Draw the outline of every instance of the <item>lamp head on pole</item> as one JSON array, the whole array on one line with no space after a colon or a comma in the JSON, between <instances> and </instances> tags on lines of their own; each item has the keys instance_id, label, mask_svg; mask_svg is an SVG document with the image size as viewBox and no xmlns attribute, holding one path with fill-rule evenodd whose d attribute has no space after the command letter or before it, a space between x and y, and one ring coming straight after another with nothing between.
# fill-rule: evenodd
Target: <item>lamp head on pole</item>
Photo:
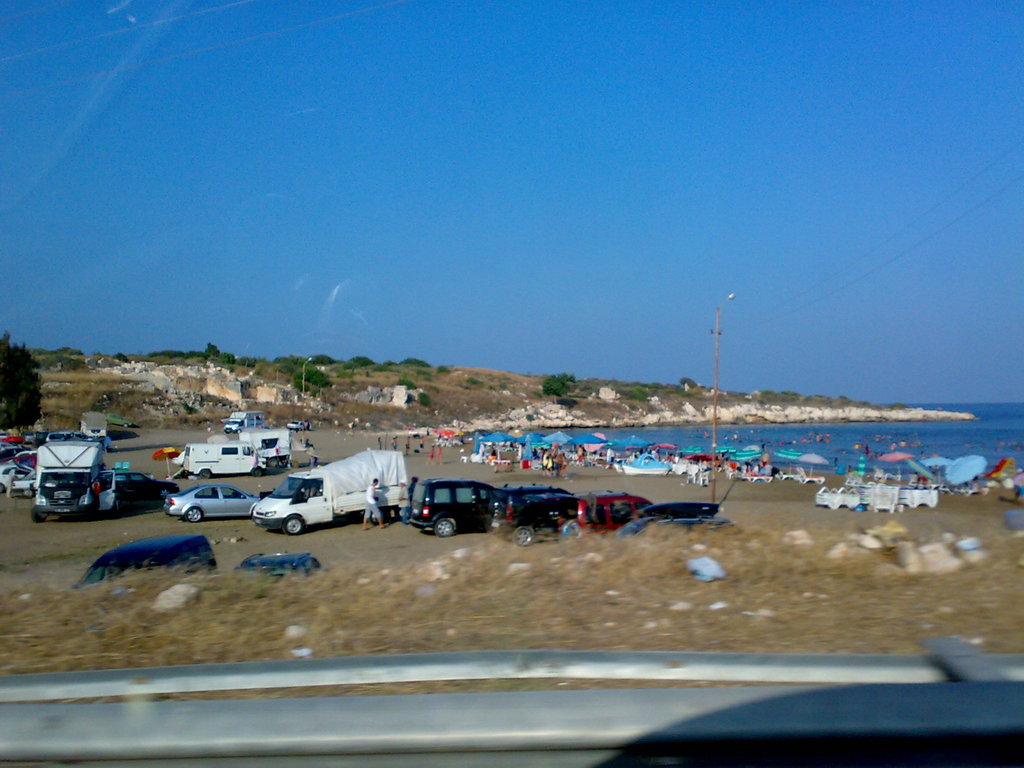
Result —
<instances>
[{"instance_id":1,"label":"lamp head on pole","mask_svg":"<svg viewBox=\"0 0 1024 768\"><path fill-rule=\"evenodd\" d=\"M727 295L727 300L731 301L732 300L735 298L735 293L731 293Z\"/></svg>"}]
</instances>

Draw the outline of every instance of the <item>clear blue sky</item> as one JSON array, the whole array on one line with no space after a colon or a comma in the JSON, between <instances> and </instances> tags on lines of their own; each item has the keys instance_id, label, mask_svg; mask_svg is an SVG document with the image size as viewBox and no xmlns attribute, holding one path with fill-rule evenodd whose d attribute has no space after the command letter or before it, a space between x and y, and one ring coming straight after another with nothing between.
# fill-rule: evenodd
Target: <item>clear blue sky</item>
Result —
<instances>
[{"instance_id":1,"label":"clear blue sky","mask_svg":"<svg viewBox=\"0 0 1024 768\"><path fill-rule=\"evenodd\" d=\"M0 249L5 271L0 323L21 344L113 353L202 348L209 342L240 355L328 354L553 373L672 383L684 375L711 384L714 311L722 303L721 385L729 390L785 389L890 402L1024 400L1024 6L1019 2L669 2L422 0L385 4L321 0L4 0L0 7Z\"/></svg>"}]
</instances>

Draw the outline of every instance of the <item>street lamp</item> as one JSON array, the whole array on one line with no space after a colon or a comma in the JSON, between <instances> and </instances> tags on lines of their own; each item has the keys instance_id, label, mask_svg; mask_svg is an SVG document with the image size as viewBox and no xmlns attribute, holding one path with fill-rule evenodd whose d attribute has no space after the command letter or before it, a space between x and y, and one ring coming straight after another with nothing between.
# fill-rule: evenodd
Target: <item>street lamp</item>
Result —
<instances>
[{"instance_id":1,"label":"street lamp","mask_svg":"<svg viewBox=\"0 0 1024 768\"><path fill-rule=\"evenodd\" d=\"M711 493L711 504L716 502L716 487L718 463L717 444L719 391L719 342L721 334L721 304L715 309L715 327L712 332L714 336L714 374L712 420L712 467L710 483ZM726 298L726 302L735 299L735 294L731 293Z\"/></svg>"},{"instance_id":2,"label":"street lamp","mask_svg":"<svg viewBox=\"0 0 1024 768\"><path fill-rule=\"evenodd\" d=\"M303 364L302 369L302 395L304 399L305 393L306 366L312 361L313 357L308 357Z\"/></svg>"}]
</instances>

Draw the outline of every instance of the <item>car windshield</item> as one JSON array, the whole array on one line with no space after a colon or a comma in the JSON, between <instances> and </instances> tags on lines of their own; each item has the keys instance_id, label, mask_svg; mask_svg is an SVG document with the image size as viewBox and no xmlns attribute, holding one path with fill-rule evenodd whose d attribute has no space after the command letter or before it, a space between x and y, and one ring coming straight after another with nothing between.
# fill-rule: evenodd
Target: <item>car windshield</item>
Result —
<instances>
[{"instance_id":1,"label":"car windshield","mask_svg":"<svg viewBox=\"0 0 1024 768\"><path fill-rule=\"evenodd\" d=\"M304 478L293 476L287 476L281 482L273 491L270 495L271 498L280 499L289 499L293 498L302 485Z\"/></svg>"},{"instance_id":2,"label":"car windshield","mask_svg":"<svg viewBox=\"0 0 1024 768\"><path fill-rule=\"evenodd\" d=\"M89 472L55 471L49 471L45 473L45 479L42 484L46 487L69 488L79 488L88 486L90 478Z\"/></svg>"}]
</instances>

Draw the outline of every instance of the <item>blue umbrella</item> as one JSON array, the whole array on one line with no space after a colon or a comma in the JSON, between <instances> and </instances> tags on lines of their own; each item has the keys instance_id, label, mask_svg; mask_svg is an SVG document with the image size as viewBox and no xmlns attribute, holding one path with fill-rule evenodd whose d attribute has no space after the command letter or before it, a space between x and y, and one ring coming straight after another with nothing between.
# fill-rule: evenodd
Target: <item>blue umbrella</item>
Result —
<instances>
[{"instance_id":1,"label":"blue umbrella","mask_svg":"<svg viewBox=\"0 0 1024 768\"><path fill-rule=\"evenodd\" d=\"M524 443L537 443L544 442L545 438L543 434L538 432L531 432L517 439L517 442Z\"/></svg>"},{"instance_id":2,"label":"blue umbrella","mask_svg":"<svg viewBox=\"0 0 1024 768\"><path fill-rule=\"evenodd\" d=\"M938 479L935 474L931 472L928 468L921 463L913 459L908 459L906 463L916 472L921 475L934 482L938 482Z\"/></svg>"},{"instance_id":3,"label":"blue umbrella","mask_svg":"<svg viewBox=\"0 0 1024 768\"><path fill-rule=\"evenodd\" d=\"M481 442L488 443L506 443L515 442L516 438L509 434L501 432L494 432L481 437Z\"/></svg>"},{"instance_id":4,"label":"blue umbrella","mask_svg":"<svg viewBox=\"0 0 1024 768\"><path fill-rule=\"evenodd\" d=\"M947 482L956 485L971 481L984 472L987 466L987 462L984 457L977 455L970 455L956 459L947 469L945 473Z\"/></svg>"},{"instance_id":5,"label":"blue umbrella","mask_svg":"<svg viewBox=\"0 0 1024 768\"><path fill-rule=\"evenodd\" d=\"M572 438L569 442L574 445L585 445L602 444L608 442L607 440L591 433Z\"/></svg>"},{"instance_id":6,"label":"blue umbrella","mask_svg":"<svg viewBox=\"0 0 1024 768\"><path fill-rule=\"evenodd\" d=\"M563 444L568 443L572 440L571 436L561 431L559 431L543 437L544 441L554 444Z\"/></svg>"}]
</instances>

